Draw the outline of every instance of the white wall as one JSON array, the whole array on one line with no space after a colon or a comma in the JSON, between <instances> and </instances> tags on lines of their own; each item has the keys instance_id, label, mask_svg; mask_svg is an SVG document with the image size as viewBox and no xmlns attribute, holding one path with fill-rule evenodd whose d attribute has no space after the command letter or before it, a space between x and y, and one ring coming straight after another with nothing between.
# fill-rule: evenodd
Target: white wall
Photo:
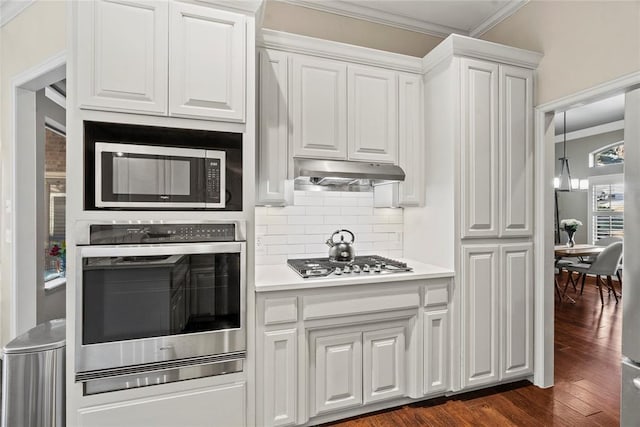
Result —
<instances>
[{"instance_id":1,"label":"white wall","mask_svg":"<svg viewBox=\"0 0 640 427\"><path fill-rule=\"evenodd\" d=\"M10 321L13 309L10 280L12 274L11 267L13 260L10 243L12 230L10 230L11 214L5 210L6 203L10 196L13 183L13 159L11 135L13 131L11 82L18 75L65 50L66 44L66 8L67 2L54 0L40 0L30 6L14 19L0 29L0 92L2 96L0 102L0 153L2 169L1 196L0 210L2 208L0 236L1 259L0 290L0 345L4 345L10 338Z\"/></svg>"},{"instance_id":2,"label":"white wall","mask_svg":"<svg viewBox=\"0 0 640 427\"><path fill-rule=\"evenodd\" d=\"M256 207L256 264L284 264L288 258L327 257L329 248L324 242L338 229L347 229L355 233L355 247L356 255L376 254L393 258L403 258L403 209L373 208L373 192L312 192L294 191L294 206L280 207Z\"/></svg>"},{"instance_id":3,"label":"white wall","mask_svg":"<svg viewBox=\"0 0 640 427\"><path fill-rule=\"evenodd\" d=\"M443 40L441 38L385 25L338 15L272 0L267 0L265 8L263 27L271 29L323 39L413 56L422 57Z\"/></svg>"},{"instance_id":4,"label":"white wall","mask_svg":"<svg viewBox=\"0 0 640 427\"><path fill-rule=\"evenodd\" d=\"M544 54L537 70L537 105L563 97L633 72L640 70L640 1L550 1L532 0L511 16L480 37L490 41L540 52Z\"/></svg>"},{"instance_id":5,"label":"white wall","mask_svg":"<svg viewBox=\"0 0 640 427\"><path fill-rule=\"evenodd\" d=\"M596 168L589 168L589 154L598 149L624 139L624 130L618 130L588 137L567 141L567 153L572 178L587 178L599 175L623 173L622 164ZM589 197L588 191L577 191L573 192L558 192L559 219L572 218L579 219L584 225L577 230L575 237L576 243L588 243L588 228L587 221ZM556 159L560 158L563 153L563 144L558 142L555 146ZM555 175L560 176L560 162L556 160ZM566 239L563 234L560 239Z\"/></svg>"}]
</instances>

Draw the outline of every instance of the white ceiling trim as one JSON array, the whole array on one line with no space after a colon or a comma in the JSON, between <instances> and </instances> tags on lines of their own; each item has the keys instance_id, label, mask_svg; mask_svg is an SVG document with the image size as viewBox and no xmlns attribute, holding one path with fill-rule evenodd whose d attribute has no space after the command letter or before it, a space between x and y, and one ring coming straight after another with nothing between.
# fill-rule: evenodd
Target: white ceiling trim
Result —
<instances>
[{"instance_id":1,"label":"white ceiling trim","mask_svg":"<svg viewBox=\"0 0 640 427\"><path fill-rule=\"evenodd\" d=\"M574 131L566 133L566 140L568 141L593 136L624 129L624 120L620 120L614 122L608 123ZM563 133L555 136L555 143L562 143L564 139Z\"/></svg>"},{"instance_id":2,"label":"white ceiling trim","mask_svg":"<svg viewBox=\"0 0 640 427\"><path fill-rule=\"evenodd\" d=\"M474 37L479 37L504 20L512 15L529 2L529 0L517 0L507 4L476 27L469 32L469 36Z\"/></svg>"},{"instance_id":3,"label":"white ceiling trim","mask_svg":"<svg viewBox=\"0 0 640 427\"><path fill-rule=\"evenodd\" d=\"M461 35L452 34L434 48L422 59L424 72L427 73L438 65L452 56L464 56L488 60L490 61L532 69L536 69L543 55L539 53L509 46L499 44Z\"/></svg>"},{"instance_id":4,"label":"white ceiling trim","mask_svg":"<svg viewBox=\"0 0 640 427\"><path fill-rule=\"evenodd\" d=\"M459 29L390 13L383 12L355 4L338 1L329 0L325 1L295 0L279 0L286 3L349 17L376 23L421 33L438 37L445 38L452 33L468 35L468 31L463 31Z\"/></svg>"},{"instance_id":5,"label":"white ceiling trim","mask_svg":"<svg viewBox=\"0 0 640 427\"><path fill-rule=\"evenodd\" d=\"M400 71L422 74L422 59L416 57L337 42L267 29L263 29L257 34L256 45L260 47L316 56L355 63L380 67Z\"/></svg>"},{"instance_id":6,"label":"white ceiling trim","mask_svg":"<svg viewBox=\"0 0 640 427\"><path fill-rule=\"evenodd\" d=\"M17 16L24 10L36 1L34 0L2 0L0 3L0 28L1 28Z\"/></svg>"}]
</instances>

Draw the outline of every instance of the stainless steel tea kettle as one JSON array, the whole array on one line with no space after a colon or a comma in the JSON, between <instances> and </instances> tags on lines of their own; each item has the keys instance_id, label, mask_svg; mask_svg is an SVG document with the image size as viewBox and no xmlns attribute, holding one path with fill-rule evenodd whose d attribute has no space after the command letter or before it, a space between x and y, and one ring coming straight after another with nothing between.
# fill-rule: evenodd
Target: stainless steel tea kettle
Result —
<instances>
[{"instance_id":1,"label":"stainless steel tea kettle","mask_svg":"<svg viewBox=\"0 0 640 427\"><path fill-rule=\"evenodd\" d=\"M330 238L325 243L330 247L329 252L329 261L348 262L354 261L355 256L355 251L354 247L355 235L350 231L345 229L341 229L334 232ZM344 238L343 232L350 234L351 240L347 243ZM337 235L340 235L340 241L336 242L333 238Z\"/></svg>"}]
</instances>

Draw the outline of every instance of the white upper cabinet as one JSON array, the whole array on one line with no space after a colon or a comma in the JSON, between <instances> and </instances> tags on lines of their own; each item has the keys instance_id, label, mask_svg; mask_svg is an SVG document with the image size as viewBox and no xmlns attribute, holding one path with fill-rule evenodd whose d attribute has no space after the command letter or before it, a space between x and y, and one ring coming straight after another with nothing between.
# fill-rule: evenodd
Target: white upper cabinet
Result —
<instances>
[{"instance_id":1,"label":"white upper cabinet","mask_svg":"<svg viewBox=\"0 0 640 427\"><path fill-rule=\"evenodd\" d=\"M500 236L525 237L533 234L533 160L534 154L532 132L533 100L532 95L533 75L532 70L517 67L500 65L499 91L500 95L500 199Z\"/></svg>"},{"instance_id":2,"label":"white upper cabinet","mask_svg":"<svg viewBox=\"0 0 640 427\"><path fill-rule=\"evenodd\" d=\"M294 55L292 63L292 84L291 103L293 150L293 156L304 157L340 159L347 159L347 94L346 90L347 80L347 67L345 63L330 60Z\"/></svg>"},{"instance_id":3,"label":"white upper cabinet","mask_svg":"<svg viewBox=\"0 0 640 427\"><path fill-rule=\"evenodd\" d=\"M462 72L462 85L461 89L462 103L461 113L462 135L461 165L462 179L462 237L498 237L498 117L498 64L473 59L463 58L461 62Z\"/></svg>"},{"instance_id":4,"label":"white upper cabinet","mask_svg":"<svg viewBox=\"0 0 640 427\"><path fill-rule=\"evenodd\" d=\"M533 104L532 93L532 70L472 59L462 58L461 62L462 72L462 103L461 114L463 148L461 158L462 182L462 237L526 237L532 235L533 207L533 168L532 115Z\"/></svg>"},{"instance_id":5,"label":"white upper cabinet","mask_svg":"<svg viewBox=\"0 0 640 427\"><path fill-rule=\"evenodd\" d=\"M170 38L169 73L170 77L169 90L169 114L175 116L198 117L210 119L223 119L231 121L244 121L245 77L245 18L241 15L191 4L175 2L170 4Z\"/></svg>"},{"instance_id":6,"label":"white upper cabinet","mask_svg":"<svg viewBox=\"0 0 640 427\"><path fill-rule=\"evenodd\" d=\"M405 172L405 180L400 185L399 202L401 206L420 206L424 204L425 177L424 173L425 167L424 136L422 122L422 80L420 76L409 74L401 74L398 76L399 82L398 97L399 101L398 112L399 130L398 135L399 165Z\"/></svg>"},{"instance_id":7,"label":"white upper cabinet","mask_svg":"<svg viewBox=\"0 0 640 427\"><path fill-rule=\"evenodd\" d=\"M128 111L164 115L167 111L168 39L168 3L163 1L129 1L98 0L78 2L78 29L81 36L78 41L77 52L78 70L77 74L79 105L84 108Z\"/></svg>"},{"instance_id":8,"label":"white upper cabinet","mask_svg":"<svg viewBox=\"0 0 640 427\"><path fill-rule=\"evenodd\" d=\"M398 144L397 79L396 72L370 67L350 66L348 68L348 79L347 83L348 91L347 101L348 109L348 159L353 160L361 160L391 163L397 163L398 155Z\"/></svg>"},{"instance_id":9,"label":"white upper cabinet","mask_svg":"<svg viewBox=\"0 0 640 427\"><path fill-rule=\"evenodd\" d=\"M259 66L258 103L259 125L257 152L257 204L280 205L285 205L291 195L291 191L287 192L286 185L288 161L288 73L288 54L278 51L260 50L259 55Z\"/></svg>"},{"instance_id":10,"label":"white upper cabinet","mask_svg":"<svg viewBox=\"0 0 640 427\"><path fill-rule=\"evenodd\" d=\"M79 104L80 108L228 121L245 121L245 100L246 20L243 15L182 2L162 1L97 0L78 2L77 76Z\"/></svg>"},{"instance_id":11,"label":"white upper cabinet","mask_svg":"<svg viewBox=\"0 0 640 427\"><path fill-rule=\"evenodd\" d=\"M422 65L416 58L272 31L264 29L261 42L265 46L260 55L260 76L258 81L260 134L258 151L259 173L257 204L286 205L291 196L286 178L293 179L293 158L308 158L394 164L402 167L406 176L403 184L394 186L401 206L424 206L425 168Z\"/></svg>"}]
</instances>

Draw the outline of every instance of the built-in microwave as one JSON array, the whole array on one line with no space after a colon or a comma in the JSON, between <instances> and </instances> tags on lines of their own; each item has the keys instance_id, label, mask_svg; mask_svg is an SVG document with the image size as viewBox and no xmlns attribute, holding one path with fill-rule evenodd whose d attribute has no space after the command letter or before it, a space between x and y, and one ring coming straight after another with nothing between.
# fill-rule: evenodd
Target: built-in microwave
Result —
<instances>
[{"instance_id":1,"label":"built-in microwave","mask_svg":"<svg viewBox=\"0 0 640 427\"><path fill-rule=\"evenodd\" d=\"M225 183L226 155L225 151L117 143L95 142L95 206L102 208L225 208Z\"/></svg>"}]
</instances>

